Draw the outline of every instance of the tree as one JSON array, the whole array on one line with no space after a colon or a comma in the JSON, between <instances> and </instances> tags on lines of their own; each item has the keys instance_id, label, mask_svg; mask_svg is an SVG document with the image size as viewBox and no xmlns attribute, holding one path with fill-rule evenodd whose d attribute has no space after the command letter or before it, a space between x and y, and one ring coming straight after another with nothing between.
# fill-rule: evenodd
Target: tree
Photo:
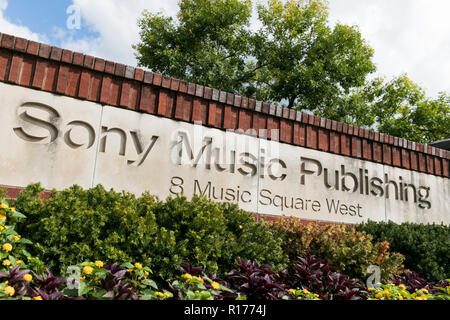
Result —
<instances>
[{"instance_id":1,"label":"tree","mask_svg":"<svg viewBox=\"0 0 450 320\"><path fill-rule=\"evenodd\" d=\"M257 10L262 27L257 31L252 31L249 26L252 5L250 0L181 0L179 13L176 20L161 15L145 12L139 22L141 30L141 42L135 47L139 64L160 73L266 101L287 102L288 106L315 111L326 116L332 113L326 110L334 107L336 98L347 92L350 88L364 84L366 75L376 69L371 61L374 52L365 42L356 28L338 24L332 30L327 24L327 8L323 0L302 0L288 1L285 5L279 0L270 0L267 5L258 5Z\"/></svg>"},{"instance_id":2,"label":"tree","mask_svg":"<svg viewBox=\"0 0 450 320\"><path fill-rule=\"evenodd\" d=\"M443 93L436 100L426 98L424 91L406 76L402 75L387 82L380 77L368 81L368 76L376 70L373 60L373 50L363 38L357 27L340 24L330 27L328 23L328 8L325 0L291 0L284 3L279 0L271 0L257 6L258 30L254 30L250 24L252 8L251 0L179 0L179 12L176 19L145 11L139 21L141 41L134 47L139 65L169 76L257 99L311 112L317 115L422 142L429 142L447 137L450 131L449 116L449 96Z\"/></svg>"}]
</instances>

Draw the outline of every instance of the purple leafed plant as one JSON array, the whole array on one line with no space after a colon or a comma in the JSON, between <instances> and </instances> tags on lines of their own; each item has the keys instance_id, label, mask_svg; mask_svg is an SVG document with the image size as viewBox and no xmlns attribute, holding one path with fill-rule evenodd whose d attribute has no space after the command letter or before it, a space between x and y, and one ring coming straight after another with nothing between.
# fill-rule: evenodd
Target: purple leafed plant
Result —
<instances>
[{"instance_id":1,"label":"purple leafed plant","mask_svg":"<svg viewBox=\"0 0 450 320\"><path fill-rule=\"evenodd\" d=\"M365 291L368 290L354 279L350 279L348 276L337 273L335 268L329 265L327 259L320 259L308 254L307 256L300 258L298 262L293 264L293 273L283 280L292 288L302 288L318 294L321 299L328 300L359 300L367 298Z\"/></svg>"},{"instance_id":2,"label":"purple leafed plant","mask_svg":"<svg viewBox=\"0 0 450 320\"><path fill-rule=\"evenodd\" d=\"M249 261L237 260L237 269L232 270L228 275L229 281L232 289L239 292L249 300L277 300L282 299L283 296L287 296L286 286L280 281L278 274L273 271L269 265L265 264L259 265L258 263Z\"/></svg>"}]
</instances>

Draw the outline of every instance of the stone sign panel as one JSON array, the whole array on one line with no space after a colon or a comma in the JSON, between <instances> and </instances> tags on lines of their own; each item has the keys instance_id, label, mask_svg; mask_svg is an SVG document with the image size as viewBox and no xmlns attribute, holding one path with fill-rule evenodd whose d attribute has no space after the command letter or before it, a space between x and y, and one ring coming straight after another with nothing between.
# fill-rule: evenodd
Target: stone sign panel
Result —
<instances>
[{"instance_id":1,"label":"stone sign panel","mask_svg":"<svg viewBox=\"0 0 450 320\"><path fill-rule=\"evenodd\" d=\"M271 132L272 140L258 138L245 132L235 132L206 127L199 123L193 124L79 100L25 88L0 83L2 124L0 128L0 185L23 186L33 182L41 182L43 187L60 189L76 184L86 188L101 184L108 188L129 191L139 195L146 190L161 198L183 194L190 198L195 194L204 196L212 200L237 203L242 209L262 214L295 216L304 219L346 223L358 223L369 220L384 221L450 224L450 186L449 179L362 160L281 143L273 139L278 132Z\"/></svg>"}]
</instances>

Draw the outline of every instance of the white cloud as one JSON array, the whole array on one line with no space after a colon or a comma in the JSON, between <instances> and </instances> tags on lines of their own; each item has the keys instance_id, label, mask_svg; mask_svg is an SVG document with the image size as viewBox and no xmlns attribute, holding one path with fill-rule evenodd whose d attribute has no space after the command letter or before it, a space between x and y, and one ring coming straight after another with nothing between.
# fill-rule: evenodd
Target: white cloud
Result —
<instances>
[{"instance_id":1,"label":"white cloud","mask_svg":"<svg viewBox=\"0 0 450 320\"><path fill-rule=\"evenodd\" d=\"M24 26L15 24L11 22L4 16L4 12L8 6L8 0L0 0L0 32L17 36L37 41L45 41L46 37L43 36L36 33L34 33Z\"/></svg>"},{"instance_id":2,"label":"white cloud","mask_svg":"<svg viewBox=\"0 0 450 320\"><path fill-rule=\"evenodd\" d=\"M353 0L329 0L330 8L330 19L333 23L337 21L348 24L358 25L363 35L375 50L375 61L377 65L379 74L391 77L406 72L411 79L424 87L428 95L435 95L440 91L450 91L450 61L447 56L450 49L450 21L447 16L450 9L450 0L435 0L431 1L423 0L367 0L363 1Z\"/></svg>"},{"instance_id":3,"label":"white cloud","mask_svg":"<svg viewBox=\"0 0 450 320\"><path fill-rule=\"evenodd\" d=\"M73 4L77 5L81 8L82 20L82 27L86 27L100 35L97 37L86 37L79 39L70 36L62 42L61 46L118 62L131 65L136 65L136 60L134 55L134 51L131 46L139 42L139 29L137 25L137 20L145 8L151 11L162 11L166 14L171 15L175 15L178 9L176 1L138 0L73 0Z\"/></svg>"}]
</instances>

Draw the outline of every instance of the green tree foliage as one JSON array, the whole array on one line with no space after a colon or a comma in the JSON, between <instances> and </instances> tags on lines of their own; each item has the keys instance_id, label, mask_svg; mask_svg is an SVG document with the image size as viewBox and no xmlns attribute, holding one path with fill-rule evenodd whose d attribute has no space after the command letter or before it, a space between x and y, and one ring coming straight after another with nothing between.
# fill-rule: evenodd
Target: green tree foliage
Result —
<instances>
[{"instance_id":1,"label":"green tree foliage","mask_svg":"<svg viewBox=\"0 0 450 320\"><path fill-rule=\"evenodd\" d=\"M139 64L166 75L264 101L275 103L310 112L327 118L352 124L420 142L430 142L450 137L450 98L444 92L435 99L426 98L423 90L405 75L401 75L387 82L380 78L369 80L369 75L376 71L373 59L373 50L362 36L357 27L338 23L331 28L328 21L328 8L326 0L270 0L256 7L258 23L256 28L250 26L252 7L252 0L180 0L177 18L166 17L160 13L144 12L139 21L141 41L134 47Z\"/></svg>"},{"instance_id":2,"label":"green tree foliage","mask_svg":"<svg viewBox=\"0 0 450 320\"><path fill-rule=\"evenodd\" d=\"M31 254L38 257L55 272L65 271L67 266L95 260L140 263L150 266L157 278L168 279L179 273L179 263L186 262L205 267L207 272L216 272L220 274L229 271L237 259L248 259L263 262L282 267L287 259L281 248L281 240L265 223L255 223L251 214L238 209L236 205L225 203L214 203L203 198L195 197L189 202L184 197L170 198L163 202L146 193L137 198L132 194L124 192L107 191L101 185L85 191L77 185L63 191L53 191L49 200L39 198L39 193L43 191L39 184L29 185L16 199L16 208L28 216L24 224L18 224L17 228L35 243Z\"/></svg>"},{"instance_id":3,"label":"green tree foliage","mask_svg":"<svg viewBox=\"0 0 450 320\"><path fill-rule=\"evenodd\" d=\"M377 222L369 221L368 223L357 226L357 230L363 231L373 236L373 242L384 241L389 241L392 250L402 253L405 257L405 267L415 272L419 272L421 276L430 281L437 281L441 279L446 279L450 277L450 228L442 225L428 225L407 223L397 224L390 222Z\"/></svg>"}]
</instances>

